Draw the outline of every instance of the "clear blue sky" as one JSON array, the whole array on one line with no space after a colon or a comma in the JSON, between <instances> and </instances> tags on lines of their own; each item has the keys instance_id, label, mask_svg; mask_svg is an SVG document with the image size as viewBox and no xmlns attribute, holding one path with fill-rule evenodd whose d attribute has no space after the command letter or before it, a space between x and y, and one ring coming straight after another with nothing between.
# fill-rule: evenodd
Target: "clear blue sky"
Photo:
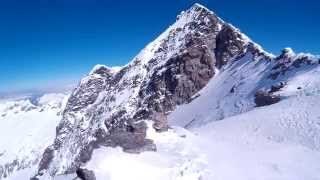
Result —
<instances>
[{"instance_id":1,"label":"clear blue sky","mask_svg":"<svg viewBox=\"0 0 320 180\"><path fill-rule=\"evenodd\" d=\"M22 90L36 88L60 88L83 77L95 64L122 65L131 60L147 43L151 41L175 21L176 16L179 12L188 8L195 2L199 2L215 12L224 20L231 23L239 28L250 37L269 51L276 54L283 48L289 46L296 50L320 54L319 44L320 40L320 2L316 0L242 0L201 0L197 1L189 0L163 0L159 1L107 0L0 0L0 91Z\"/></svg>"}]
</instances>

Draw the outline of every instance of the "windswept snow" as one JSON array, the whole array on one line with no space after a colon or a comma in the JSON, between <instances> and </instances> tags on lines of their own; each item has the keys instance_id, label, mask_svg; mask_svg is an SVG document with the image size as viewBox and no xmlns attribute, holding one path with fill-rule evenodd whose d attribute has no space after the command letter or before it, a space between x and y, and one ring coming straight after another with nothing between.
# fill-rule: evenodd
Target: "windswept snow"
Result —
<instances>
[{"instance_id":1,"label":"windswept snow","mask_svg":"<svg viewBox=\"0 0 320 180\"><path fill-rule=\"evenodd\" d=\"M302 97L285 100L277 104L266 107L258 108L250 112L219 121L197 129L193 131L203 138L203 143L204 147L210 143L210 147L205 148L212 174L209 179L260 179L273 180L277 179L282 180L286 179L291 180L298 179L319 179L320 162L320 133L319 135L320 114L318 110L320 106L318 102L320 97L318 95L313 97Z\"/></svg>"},{"instance_id":2,"label":"windswept snow","mask_svg":"<svg viewBox=\"0 0 320 180\"><path fill-rule=\"evenodd\" d=\"M157 152L144 152L140 154L129 154L124 152L119 148L103 148L99 149L94 152L93 158L87 166L87 168L94 170L97 177L97 179L110 180L137 179L160 180L166 179L167 180L187 180L198 179L206 172L202 170L205 168L207 163L206 161L205 154L199 154L200 151L198 147L194 146L193 141L194 135L187 131L181 128L177 128L163 133L156 133L150 125L148 134L149 138L153 139L157 145ZM185 138L186 135L189 138Z\"/></svg>"}]
</instances>

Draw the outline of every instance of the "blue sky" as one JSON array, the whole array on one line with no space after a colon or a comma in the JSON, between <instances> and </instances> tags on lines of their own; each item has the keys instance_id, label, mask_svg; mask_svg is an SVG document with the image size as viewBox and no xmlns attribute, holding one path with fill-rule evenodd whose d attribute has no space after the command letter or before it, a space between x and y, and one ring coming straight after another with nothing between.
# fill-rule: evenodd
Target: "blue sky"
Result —
<instances>
[{"instance_id":1,"label":"blue sky","mask_svg":"<svg viewBox=\"0 0 320 180\"><path fill-rule=\"evenodd\" d=\"M58 89L77 81L87 73L96 64L104 64L112 66L125 64L129 61L147 44L174 22L177 14L186 9L196 2L203 4L213 11L226 21L231 23L239 28L250 37L270 52L277 54L285 47L290 46L296 51L310 52L316 54L320 54L319 44L320 40L320 15L319 11L320 2L313 0L261 0L257 1L251 0L240 1L236 0L201 0L197 1L189 0L173 0L149 1L116 0L118 1L104 0L0 0L0 92L6 92L20 91L28 89Z\"/></svg>"}]
</instances>

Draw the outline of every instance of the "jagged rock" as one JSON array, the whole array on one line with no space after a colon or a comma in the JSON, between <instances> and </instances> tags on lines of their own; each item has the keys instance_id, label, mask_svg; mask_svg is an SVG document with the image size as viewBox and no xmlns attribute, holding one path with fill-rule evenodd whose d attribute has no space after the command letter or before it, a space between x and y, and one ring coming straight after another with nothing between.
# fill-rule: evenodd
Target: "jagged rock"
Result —
<instances>
[{"instance_id":1,"label":"jagged rock","mask_svg":"<svg viewBox=\"0 0 320 180\"><path fill-rule=\"evenodd\" d=\"M222 29L217 36L216 41L217 46L216 47L215 51L216 57L216 65L219 69L220 68L228 62L233 57L239 54L239 52L244 52L244 48L245 49L247 44L243 43L243 39L242 34L241 34L234 30L234 29L231 25L227 24L226 24L224 25L223 25Z\"/></svg>"},{"instance_id":2,"label":"jagged rock","mask_svg":"<svg viewBox=\"0 0 320 180\"><path fill-rule=\"evenodd\" d=\"M133 123L123 128L113 128L107 138L109 139L110 143L109 145L114 147L118 146L122 147L124 151L137 153L141 152L139 150L141 149L153 151L155 150L153 146L149 146L154 143L150 140L146 139L146 130L147 128L145 122L136 122L138 123ZM152 147L149 150L148 147Z\"/></svg>"},{"instance_id":3,"label":"jagged rock","mask_svg":"<svg viewBox=\"0 0 320 180\"><path fill-rule=\"evenodd\" d=\"M20 170L32 166L30 165L34 165L36 163L33 161L23 161L25 160L19 161L18 159L14 159L14 160L3 165L0 165L0 179L2 178L6 178L10 176L15 170Z\"/></svg>"},{"instance_id":4,"label":"jagged rock","mask_svg":"<svg viewBox=\"0 0 320 180\"><path fill-rule=\"evenodd\" d=\"M273 95L272 94L265 91L261 91L263 90L256 92L255 94L255 98L254 100L257 107L265 106L269 105L274 104L280 101L282 99L279 96Z\"/></svg>"},{"instance_id":5,"label":"jagged rock","mask_svg":"<svg viewBox=\"0 0 320 180\"><path fill-rule=\"evenodd\" d=\"M165 113L173 110L175 106L181 104L185 103L197 92L207 84L210 79L214 74L214 69L213 58L210 54L205 46L201 46L202 43L198 42L198 44L187 49L186 49L184 53L178 56L172 58L168 60L166 64L157 71L155 71L148 82L148 83L142 85L143 87L139 93L142 100L143 98L143 106L147 107L151 112L160 112ZM154 101L154 99L159 99L159 101ZM159 71L162 72L159 75Z\"/></svg>"},{"instance_id":6,"label":"jagged rock","mask_svg":"<svg viewBox=\"0 0 320 180\"><path fill-rule=\"evenodd\" d=\"M295 54L293 50L290 48L286 48L282 51L281 55L275 58L275 62L271 72L269 76L270 79L276 80L280 75L284 75L289 71L302 67L303 65L307 65L310 67L314 67L316 66L313 66L317 64L317 60L315 57L308 54Z\"/></svg>"},{"instance_id":7,"label":"jagged rock","mask_svg":"<svg viewBox=\"0 0 320 180\"><path fill-rule=\"evenodd\" d=\"M270 90L269 93L273 93L278 91L282 89L284 86L285 88L286 83L284 82L279 82L278 84L272 85Z\"/></svg>"},{"instance_id":8,"label":"jagged rock","mask_svg":"<svg viewBox=\"0 0 320 180\"><path fill-rule=\"evenodd\" d=\"M43 154L41 161L40 160L38 171L40 172L44 170L49 168L49 164L54 157L54 151L53 147L49 146L51 147L46 148L46 149Z\"/></svg>"},{"instance_id":9,"label":"jagged rock","mask_svg":"<svg viewBox=\"0 0 320 180\"><path fill-rule=\"evenodd\" d=\"M230 88L230 93L234 93L236 88L235 84L234 86L232 86L231 90Z\"/></svg>"},{"instance_id":10,"label":"jagged rock","mask_svg":"<svg viewBox=\"0 0 320 180\"><path fill-rule=\"evenodd\" d=\"M156 112L152 114L152 119L154 122L153 127L156 131L160 132L168 130L169 126L168 125L167 115L164 113L160 113Z\"/></svg>"},{"instance_id":11,"label":"jagged rock","mask_svg":"<svg viewBox=\"0 0 320 180\"><path fill-rule=\"evenodd\" d=\"M96 180L96 178L94 172L90 170L79 168L76 170L77 177L82 180Z\"/></svg>"},{"instance_id":12,"label":"jagged rock","mask_svg":"<svg viewBox=\"0 0 320 180\"><path fill-rule=\"evenodd\" d=\"M63 117L56 130L56 138L53 144L54 157L45 166L49 175L54 176L58 174L73 173L91 158L93 150L102 146L121 146L125 152L137 153L147 150L155 151L156 147L151 140L146 139L147 125L145 121L153 121L153 126L158 132L168 129L166 116L175 109L177 105L188 103L193 100L201 89L206 86L210 79L215 75L216 69L221 68L226 64L232 62L233 58L244 54L248 50L255 56L263 51L236 28L224 22L213 13L203 6L196 4L177 18L177 22L158 38L139 53L132 62L118 70L99 65L92 70L87 77L83 78L76 89L75 88L70 97L63 113ZM45 153L42 161L47 162Z\"/></svg>"}]
</instances>

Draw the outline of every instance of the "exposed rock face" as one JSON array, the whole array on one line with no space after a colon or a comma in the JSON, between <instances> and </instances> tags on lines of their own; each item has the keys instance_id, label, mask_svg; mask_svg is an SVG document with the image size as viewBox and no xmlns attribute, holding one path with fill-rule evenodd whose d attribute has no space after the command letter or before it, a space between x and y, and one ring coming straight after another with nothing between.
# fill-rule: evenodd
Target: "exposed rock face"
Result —
<instances>
[{"instance_id":1,"label":"exposed rock face","mask_svg":"<svg viewBox=\"0 0 320 180\"><path fill-rule=\"evenodd\" d=\"M217 36L216 41L217 46L215 50L216 58L216 65L219 69L220 68L224 65L233 57L244 51L246 47L242 39L244 39L243 35L234 30L234 29L235 28L228 24L224 24L222 28L222 29Z\"/></svg>"},{"instance_id":2,"label":"exposed rock face","mask_svg":"<svg viewBox=\"0 0 320 180\"><path fill-rule=\"evenodd\" d=\"M274 93L279 91L283 88L285 87L286 83L284 82L280 82L276 84L271 86L271 87L269 91L269 93Z\"/></svg>"},{"instance_id":3,"label":"exposed rock face","mask_svg":"<svg viewBox=\"0 0 320 180\"><path fill-rule=\"evenodd\" d=\"M39 160L37 159L36 159L33 161L22 160L16 159L17 160L13 160L13 161L0 166L0 179L10 177L11 174L15 171L17 171L22 170L31 166L37 162Z\"/></svg>"},{"instance_id":4,"label":"exposed rock face","mask_svg":"<svg viewBox=\"0 0 320 180\"><path fill-rule=\"evenodd\" d=\"M212 12L200 5L196 4L190 9L178 16L177 22L139 53L130 64L117 70L103 66L97 66L87 77L83 78L78 86L71 95L61 121L58 127L55 141L49 150L44 153L39 169L38 175L45 173L54 176L58 174L73 173L80 167L89 160L94 149L100 146L121 146L125 151L136 153L146 150L157 150L150 140L146 139L147 124L143 121L148 120L154 121L154 127L159 131L168 129L166 115L175 109L177 105L191 102L197 92L202 89L215 74L216 70L231 62L234 57L240 56L248 50L259 53L261 52L251 41L238 30L220 19Z\"/></svg>"},{"instance_id":5,"label":"exposed rock face","mask_svg":"<svg viewBox=\"0 0 320 180\"><path fill-rule=\"evenodd\" d=\"M166 63L153 73L149 81L142 84L142 88L139 92L140 97L142 100L142 107L150 112L168 112L173 110L176 105L185 103L197 92L206 85L209 80L214 74L214 57L210 56L209 50L199 42L197 44L187 48L182 54L169 59ZM154 99L159 99L159 101L154 101ZM144 115L148 115L145 112Z\"/></svg>"},{"instance_id":6,"label":"exposed rock face","mask_svg":"<svg viewBox=\"0 0 320 180\"><path fill-rule=\"evenodd\" d=\"M86 169L82 169L80 168L76 170L77 177L82 180L96 180L96 178L93 171L88 170Z\"/></svg>"},{"instance_id":7,"label":"exposed rock face","mask_svg":"<svg viewBox=\"0 0 320 180\"><path fill-rule=\"evenodd\" d=\"M41 171L49 168L48 166L50 161L54 158L54 151L53 147L49 146L51 147L46 148L46 149L43 154L42 158L39 164L39 171Z\"/></svg>"},{"instance_id":8,"label":"exposed rock face","mask_svg":"<svg viewBox=\"0 0 320 180\"><path fill-rule=\"evenodd\" d=\"M278 102L281 100L279 96L274 95L271 93L263 91L258 91L255 95L255 102L257 107L265 106L277 103Z\"/></svg>"},{"instance_id":9,"label":"exposed rock face","mask_svg":"<svg viewBox=\"0 0 320 180\"><path fill-rule=\"evenodd\" d=\"M286 48L282 50L282 54L279 56L275 58L275 62L271 72L269 76L269 78L274 80L278 78L280 75L284 75L289 72L293 70L301 67L305 65L310 66L306 68L311 68L318 64L318 62L317 58L311 55L307 54L295 54L291 48Z\"/></svg>"}]
</instances>

